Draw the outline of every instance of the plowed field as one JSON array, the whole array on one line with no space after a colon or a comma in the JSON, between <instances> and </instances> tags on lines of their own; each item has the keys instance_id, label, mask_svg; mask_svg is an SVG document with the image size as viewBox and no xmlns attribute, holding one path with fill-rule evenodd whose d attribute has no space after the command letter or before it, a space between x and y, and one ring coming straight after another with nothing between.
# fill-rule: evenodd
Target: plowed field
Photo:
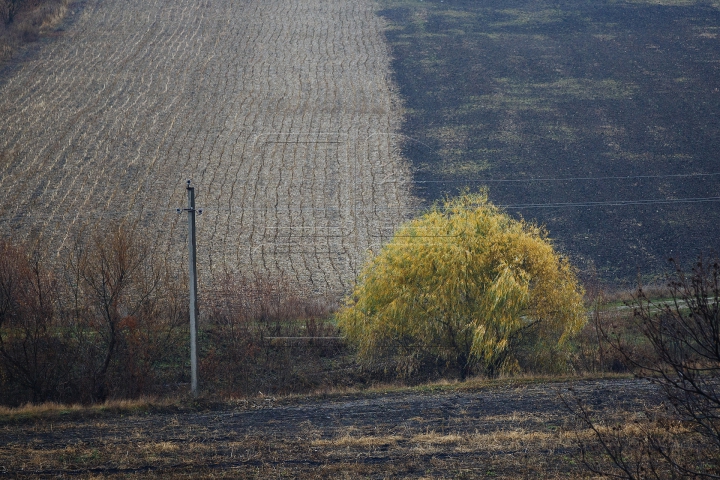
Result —
<instances>
[{"instance_id":1,"label":"plowed field","mask_svg":"<svg viewBox=\"0 0 720 480\"><path fill-rule=\"evenodd\" d=\"M418 194L429 201L466 188L488 187L490 199L510 212L545 225L556 244L588 278L635 287L638 273L647 277L668 271L667 259L672 256L682 264L717 252L720 233L720 172L717 154L720 144L720 2L693 0L517 0L381 0L381 14L390 24L386 34L393 53L392 69L407 111L402 133L423 143L406 142L405 153L415 168Z\"/></svg>"},{"instance_id":2,"label":"plowed field","mask_svg":"<svg viewBox=\"0 0 720 480\"><path fill-rule=\"evenodd\" d=\"M384 42L382 20L374 14L371 0L121 0L90 0L75 4L62 32L27 52L0 74L0 231L53 254L70 243L80 226L101 227L111 220L130 219L159 250L177 258L185 250L185 216L176 214L176 208L185 206L185 179L194 180L198 206L205 211L198 224L198 267L204 279L225 271L281 276L315 291L327 293L346 291L368 249L376 248L406 214L410 203L408 170L399 155L396 137L400 110L390 82L388 49Z\"/></svg>"}]
</instances>

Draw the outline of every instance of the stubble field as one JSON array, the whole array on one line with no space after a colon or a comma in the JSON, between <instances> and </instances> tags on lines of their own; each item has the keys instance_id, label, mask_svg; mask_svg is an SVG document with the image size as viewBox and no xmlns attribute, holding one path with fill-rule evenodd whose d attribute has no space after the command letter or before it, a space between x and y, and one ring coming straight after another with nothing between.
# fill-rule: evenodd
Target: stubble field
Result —
<instances>
[{"instance_id":1,"label":"stubble field","mask_svg":"<svg viewBox=\"0 0 720 480\"><path fill-rule=\"evenodd\" d=\"M388 51L382 37L383 24L370 1L211 0L203 1L89 1L71 4L71 12L61 32L25 52L0 72L0 222L3 234L55 256L72 242L78 229L96 229L117 221L129 221L159 252L179 262L185 248L185 216L176 214L176 208L186 206L185 179L192 179L197 191L197 206L205 210L198 222L199 271L205 281L228 272L285 279L317 294L346 292L369 249L376 248L410 209L409 174L398 152L399 104L390 82Z\"/></svg>"},{"instance_id":2,"label":"stubble field","mask_svg":"<svg viewBox=\"0 0 720 480\"><path fill-rule=\"evenodd\" d=\"M0 422L0 433L6 441L0 448L0 474L30 478L71 475L77 478L108 477L221 478L589 478L578 449L578 441L591 441L593 434L575 421L558 396L571 386L597 415L636 426L644 411L659 404L656 390L647 382L636 380L588 380L562 384L509 383L501 386L460 389L428 389L424 391L392 391L300 399L267 397L232 402L204 411L122 415L112 414L69 420L54 416L30 422ZM607 458L602 464L609 469Z\"/></svg>"}]
</instances>

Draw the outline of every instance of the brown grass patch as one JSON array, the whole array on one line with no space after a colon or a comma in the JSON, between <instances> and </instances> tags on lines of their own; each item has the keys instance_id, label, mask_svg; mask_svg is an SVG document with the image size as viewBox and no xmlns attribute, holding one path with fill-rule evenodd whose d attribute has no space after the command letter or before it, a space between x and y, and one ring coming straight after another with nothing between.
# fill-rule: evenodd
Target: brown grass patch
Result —
<instances>
[{"instance_id":1,"label":"brown grass patch","mask_svg":"<svg viewBox=\"0 0 720 480\"><path fill-rule=\"evenodd\" d=\"M36 41L42 36L59 25L67 16L69 0L45 0L33 2L23 2L11 22L5 23L6 19L0 17L0 62L10 59L15 52L26 44Z\"/></svg>"},{"instance_id":2,"label":"brown grass patch","mask_svg":"<svg viewBox=\"0 0 720 480\"><path fill-rule=\"evenodd\" d=\"M0 406L0 420L10 421L17 419L35 419L68 416L90 416L94 414L113 413L131 413L141 411L156 410L179 405L180 401L175 398L169 397L161 399L154 397L142 397L137 399L113 399L97 405L64 404L53 402L47 402L40 404L28 404L15 408Z\"/></svg>"},{"instance_id":3,"label":"brown grass patch","mask_svg":"<svg viewBox=\"0 0 720 480\"><path fill-rule=\"evenodd\" d=\"M145 402L107 402L117 408L137 408L128 414L104 416L100 419L57 415L33 418L18 424L10 422L2 426L4 444L0 449L0 462L10 474L29 471L38 476L55 476L60 472L104 473L123 477L196 478L359 478L366 477L421 478L493 477L498 478L578 478L585 475L577 448L578 441L593 441L593 432L574 422L559 400L553 400L552 385L523 388L482 388L472 392L460 389L434 392L409 388L389 395L377 393L350 396L276 399L270 404L257 400L233 400L216 411L181 409L174 412L144 411ZM633 439L654 428L663 427L636 413L649 403L647 397L598 412L608 429L619 423L623 428L612 432ZM581 381L577 391L591 396L601 388L613 395L641 389L635 380ZM24 412L60 411L67 406L47 405L42 409L26 405Z\"/></svg>"},{"instance_id":4,"label":"brown grass patch","mask_svg":"<svg viewBox=\"0 0 720 480\"><path fill-rule=\"evenodd\" d=\"M168 441L162 441L155 443L149 443L140 445L140 449L150 453L163 453L174 452L178 451L180 447L176 443Z\"/></svg>"},{"instance_id":5,"label":"brown grass patch","mask_svg":"<svg viewBox=\"0 0 720 480\"><path fill-rule=\"evenodd\" d=\"M395 435L369 436L361 436L357 437L347 434L336 439L326 440L316 440L312 442L312 446L324 446L347 447L376 447L393 445L400 441L404 440L404 437Z\"/></svg>"},{"instance_id":6,"label":"brown grass patch","mask_svg":"<svg viewBox=\"0 0 720 480\"><path fill-rule=\"evenodd\" d=\"M450 434L446 435L433 432L428 432L430 433L420 434L414 436L409 440L414 443L422 443L443 445L452 444L456 444L461 442L466 439L460 435Z\"/></svg>"}]
</instances>

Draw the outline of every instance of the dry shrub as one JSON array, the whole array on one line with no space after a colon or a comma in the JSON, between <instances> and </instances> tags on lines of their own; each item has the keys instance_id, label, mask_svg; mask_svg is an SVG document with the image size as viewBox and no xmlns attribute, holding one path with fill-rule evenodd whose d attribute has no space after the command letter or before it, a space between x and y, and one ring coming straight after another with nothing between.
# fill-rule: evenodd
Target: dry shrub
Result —
<instances>
[{"instance_id":1,"label":"dry shrub","mask_svg":"<svg viewBox=\"0 0 720 480\"><path fill-rule=\"evenodd\" d=\"M109 398L124 398L162 392L165 384L177 384L183 367L180 357L183 319L187 317L186 303L181 294L183 282L173 277L167 266L154 260L128 226L112 225L103 234L97 233L77 241L64 266L51 269L39 254L32 255L6 241L0 243L0 403L15 406L29 402L57 401L65 403L80 402L87 403L103 401Z\"/></svg>"},{"instance_id":2,"label":"dry shrub","mask_svg":"<svg viewBox=\"0 0 720 480\"><path fill-rule=\"evenodd\" d=\"M69 346L64 334L59 305L60 295L57 281L51 273L45 270L39 257L29 255L21 248L0 240L0 385L2 389L0 400L17 402L30 401L36 402L60 398L69 372L65 361L70 352Z\"/></svg>"},{"instance_id":3,"label":"dry shrub","mask_svg":"<svg viewBox=\"0 0 720 480\"><path fill-rule=\"evenodd\" d=\"M83 402L99 402L111 397L133 397L146 393L154 393L163 375L162 366L172 364L170 380L177 374L182 333L181 327L187 317L187 303L184 299L184 282L176 278L167 264L152 255L149 245L128 225L116 224L78 239L68 256L69 260L64 270L69 302L65 309L69 325L73 328L74 349L81 360L83 370L77 394Z\"/></svg>"},{"instance_id":4,"label":"dry shrub","mask_svg":"<svg viewBox=\"0 0 720 480\"><path fill-rule=\"evenodd\" d=\"M605 300L599 299L594 305L589 322L574 340L574 346L571 363L577 373L627 373L629 369L622 354L614 348L605 336L606 332L622 333L623 342L634 341L640 341L639 334L632 321L632 310L624 308L607 307Z\"/></svg>"},{"instance_id":5,"label":"dry shrub","mask_svg":"<svg viewBox=\"0 0 720 480\"><path fill-rule=\"evenodd\" d=\"M168 265L156 258L140 233L128 224L105 225L104 230L79 236L72 247L64 254L65 264L49 266L40 255L32 255L5 241L0 246L0 404L16 406L30 402L97 403L108 400L178 392L188 382L189 334L186 279L177 277ZM201 385L206 393L246 394L312 391L322 387L351 385L356 366L331 318L337 305L329 298L312 296L282 279L233 277L228 276L203 296L199 332Z\"/></svg>"},{"instance_id":6,"label":"dry shrub","mask_svg":"<svg viewBox=\"0 0 720 480\"><path fill-rule=\"evenodd\" d=\"M576 397L569 397L564 399L569 409L576 415L582 435L577 436L583 463L591 472L606 477L632 479L656 479L717 477L717 462L714 458L713 446L687 422L679 419L666 407L647 408L642 412L609 418L591 409Z\"/></svg>"},{"instance_id":7,"label":"dry shrub","mask_svg":"<svg viewBox=\"0 0 720 480\"><path fill-rule=\"evenodd\" d=\"M628 373L633 371L633 365L629 363L621 351L630 349L646 355L651 354L652 348L634 318L633 307L637 290L613 288L598 284L594 278L586 281L586 300L589 306L590 316L589 321L573 341L571 364L576 373ZM642 288L646 296L655 299L670 298L672 294L667 285L654 284Z\"/></svg>"},{"instance_id":8,"label":"dry shrub","mask_svg":"<svg viewBox=\"0 0 720 480\"><path fill-rule=\"evenodd\" d=\"M0 23L5 24L9 23L13 18L17 9L18 2L11 0L0 0Z\"/></svg>"},{"instance_id":9,"label":"dry shrub","mask_svg":"<svg viewBox=\"0 0 720 480\"><path fill-rule=\"evenodd\" d=\"M669 300L655 301L640 287L634 296L632 316L635 338L627 339L627 331L619 332L611 328L602 332L604 338L623 358L624 363L632 367L638 377L646 379L657 386L665 401L665 408L643 412L648 421L638 422L640 429L633 435L625 435L627 421L610 422L597 416L579 399L566 400L566 404L576 415L579 421L595 433L595 442L582 443L586 464L593 472L627 479L695 477L717 478L720 473L720 339L720 264L718 260L706 261L700 258L689 274L671 259L674 270L668 280ZM612 467L606 467L595 459L607 455L612 461Z\"/></svg>"},{"instance_id":10,"label":"dry shrub","mask_svg":"<svg viewBox=\"0 0 720 480\"><path fill-rule=\"evenodd\" d=\"M257 276L253 278L228 276L207 294L203 303L208 313L201 331L201 377L205 383L205 389L233 394L303 392L337 381L332 379L334 365L345 351L338 329L328 320L336 307L332 299L310 295L283 279L274 279Z\"/></svg>"}]
</instances>

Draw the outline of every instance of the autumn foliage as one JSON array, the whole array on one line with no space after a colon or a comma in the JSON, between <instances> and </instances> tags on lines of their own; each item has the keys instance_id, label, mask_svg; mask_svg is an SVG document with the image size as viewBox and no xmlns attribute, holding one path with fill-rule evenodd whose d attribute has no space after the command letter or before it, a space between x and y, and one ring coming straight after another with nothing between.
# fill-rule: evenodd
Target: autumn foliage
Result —
<instances>
[{"instance_id":1,"label":"autumn foliage","mask_svg":"<svg viewBox=\"0 0 720 480\"><path fill-rule=\"evenodd\" d=\"M146 395L176 395L189 391L189 334L187 284L181 268L154 252L142 231L130 224L111 224L101 231L82 233L57 257L29 251L7 240L0 239L0 405L18 406L28 402L96 403L114 399L135 398ZM227 276L204 284L199 330L200 387L203 394L236 395L309 391L325 385L346 385L353 378L346 369L353 366L335 326L327 321L335 305L329 299L312 297L282 279Z\"/></svg>"},{"instance_id":2,"label":"autumn foliage","mask_svg":"<svg viewBox=\"0 0 720 480\"><path fill-rule=\"evenodd\" d=\"M182 279L175 278L164 263L151 258L148 247L141 243L127 226L113 225L91 235L79 236L70 252L63 252L67 262L54 265L39 252L29 253L21 247L0 239L0 404L51 401L91 403L113 398L163 392L160 385L175 383L182 379L184 369L177 362L185 347L183 327L187 316Z\"/></svg>"},{"instance_id":3,"label":"autumn foliage","mask_svg":"<svg viewBox=\"0 0 720 480\"><path fill-rule=\"evenodd\" d=\"M569 263L555 252L543 228L526 222L515 220L488 202L487 194L466 194L435 206L420 217L401 226L388 244L368 262L347 305L338 315L339 323L366 361L393 358L399 368L411 373L425 362L457 368L461 378L475 370L492 376L521 368L558 367L562 362L562 349L569 337L580 330L585 321L582 290Z\"/></svg>"}]
</instances>

